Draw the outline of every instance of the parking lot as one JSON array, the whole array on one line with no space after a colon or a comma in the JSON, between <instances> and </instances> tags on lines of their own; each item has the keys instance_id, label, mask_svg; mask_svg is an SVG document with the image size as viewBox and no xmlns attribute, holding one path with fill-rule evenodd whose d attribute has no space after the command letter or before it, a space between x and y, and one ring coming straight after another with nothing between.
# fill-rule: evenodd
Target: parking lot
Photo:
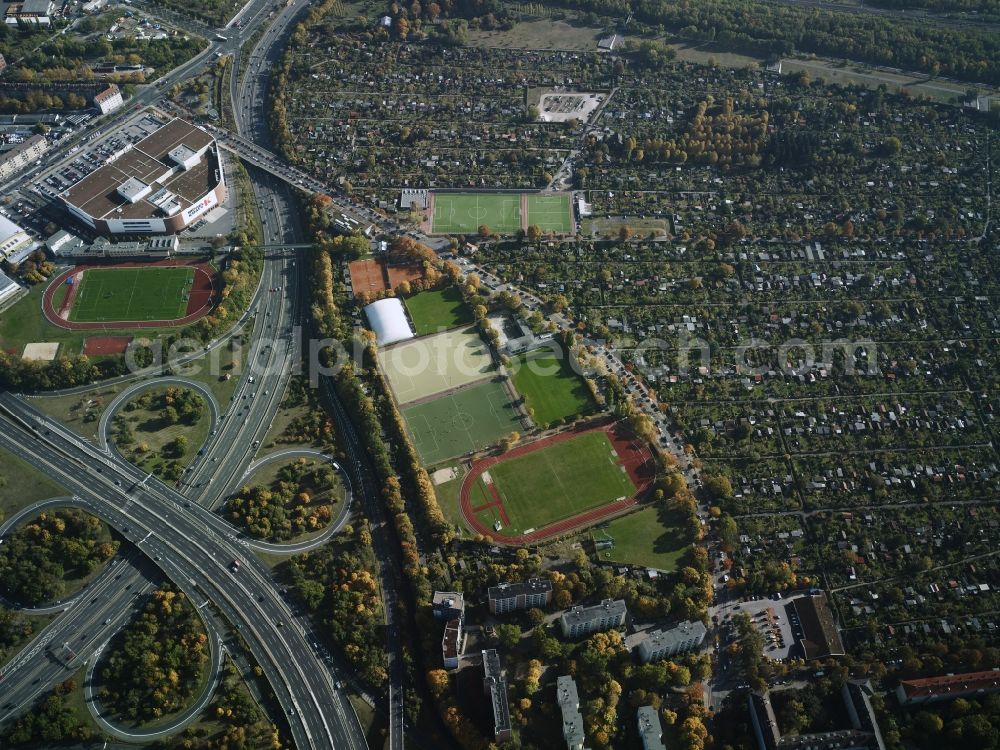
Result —
<instances>
[{"instance_id":1,"label":"parking lot","mask_svg":"<svg viewBox=\"0 0 1000 750\"><path fill-rule=\"evenodd\" d=\"M755 596L746 601L735 601L721 609L717 614L720 630L728 630L727 624L738 614L743 613L749 615L754 625L764 638L765 644L764 655L770 659L779 660L787 659L796 644L800 633L799 624L790 600Z\"/></svg>"},{"instance_id":2,"label":"parking lot","mask_svg":"<svg viewBox=\"0 0 1000 750\"><path fill-rule=\"evenodd\" d=\"M77 153L76 157L49 173L38 185L39 191L48 198L54 198L84 177L104 165L163 125L166 122L148 113L132 121L92 147Z\"/></svg>"}]
</instances>

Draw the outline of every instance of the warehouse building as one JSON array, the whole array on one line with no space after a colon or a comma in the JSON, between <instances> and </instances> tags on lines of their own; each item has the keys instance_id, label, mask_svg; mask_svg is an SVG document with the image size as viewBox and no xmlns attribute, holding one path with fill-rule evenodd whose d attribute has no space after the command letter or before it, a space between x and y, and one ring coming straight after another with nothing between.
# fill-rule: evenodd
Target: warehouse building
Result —
<instances>
[{"instance_id":1,"label":"warehouse building","mask_svg":"<svg viewBox=\"0 0 1000 750\"><path fill-rule=\"evenodd\" d=\"M174 119L121 153L62 193L60 197L70 213L93 230L105 234L172 234L182 231L226 199L226 186L218 149L213 137L202 129L183 120Z\"/></svg>"}]
</instances>

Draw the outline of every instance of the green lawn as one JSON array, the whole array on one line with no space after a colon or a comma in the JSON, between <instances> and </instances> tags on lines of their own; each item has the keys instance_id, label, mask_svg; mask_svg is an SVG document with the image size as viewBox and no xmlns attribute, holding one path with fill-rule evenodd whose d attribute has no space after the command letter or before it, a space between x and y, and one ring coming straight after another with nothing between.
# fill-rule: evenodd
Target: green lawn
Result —
<instances>
[{"instance_id":1,"label":"green lawn","mask_svg":"<svg viewBox=\"0 0 1000 750\"><path fill-rule=\"evenodd\" d=\"M553 522L634 494L636 488L624 470L610 440L604 432L589 432L566 441L496 464L488 471L502 499L511 523L505 533L520 533L533 528L540 528ZM484 484L481 476L478 484Z\"/></svg>"},{"instance_id":2,"label":"green lawn","mask_svg":"<svg viewBox=\"0 0 1000 750\"><path fill-rule=\"evenodd\" d=\"M538 424L544 426L566 418L589 413L594 405L585 384L580 376L574 372L565 358L558 358L552 349L543 349L518 357L511 367L514 386L525 399L527 406L533 410L533 419Z\"/></svg>"},{"instance_id":3,"label":"green lawn","mask_svg":"<svg viewBox=\"0 0 1000 750\"><path fill-rule=\"evenodd\" d=\"M104 409L116 396L124 386L114 386L103 388L96 388L81 394L36 397L30 402L43 412L56 419L62 424L89 440L96 440L98 436L99 418Z\"/></svg>"},{"instance_id":4,"label":"green lawn","mask_svg":"<svg viewBox=\"0 0 1000 750\"><path fill-rule=\"evenodd\" d=\"M10 516L34 502L52 497L69 495L66 489L26 462L6 450L0 449L0 520Z\"/></svg>"},{"instance_id":5,"label":"green lawn","mask_svg":"<svg viewBox=\"0 0 1000 750\"><path fill-rule=\"evenodd\" d=\"M69 318L75 322L173 320L183 317L187 309L188 295L194 275L194 269L190 267L127 267L123 268L92 268L84 271Z\"/></svg>"},{"instance_id":6,"label":"green lawn","mask_svg":"<svg viewBox=\"0 0 1000 750\"><path fill-rule=\"evenodd\" d=\"M434 194L434 213L432 223L433 233L477 234L480 226L485 225L493 232L503 234L514 234L522 226L520 205L522 196L517 193L490 194L486 193L435 193Z\"/></svg>"},{"instance_id":7,"label":"green lawn","mask_svg":"<svg viewBox=\"0 0 1000 750\"><path fill-rule=\"evenodd\" d=\"M465 527L465 520L460 507L460 490L466 471L463 465L451 464L455 472L455 478L435 486L435 491L439 505L446 519L455 526L461 529Z\"/></svg>"},{"instance_id":8,"label":"green lawn","mask_svg":"<svg viewBox=\"0 0 1000 750\"><path fill-rule=\"evenodd\" d=\"M416 449L422 461L429 465L493 445L510 432L522 430L521 420L501 382L488 381L481 384L454 392L444 397L424 402L402 410Z\"/></svg>"},{"instance_id":9,"label":"green lawn","mask_svg":"<svg viewBox=\"0 0 1000 750\"><path fill-rule=\"evenodd\" d=\"M627 226L636 238L647 238L651 235L657 238L667 237L670 229L669 221L664 218L652 218L641 219L637 217L631 217L627 219L595 217L582 220L580 227L580 235L590 238L594 236L617 239L620 235L621 228Z\"/></svg>"},{"instance_id":10,"label":"green lawn","mask_svg":"<svg viewBox=\"0 0 1000 750\"><path fill-rule=\"evenodd\" d=\"M681 526L683 519L677 516L672 516L665 508L647 507L638 511L614 520L603 531L615 539L614 549L599 551L599 559L654 568L669 571L675 569L679 560L689 545Z\"/></svg>"},{"instance_id":11,"label":"green lawn","mask_svg":"<svg viewBox=\"0 0 1000 750\"><path fill-rule=\"evenodd\" d=\"M151 392L159 396L166 389L161 386L142 391L120 407L112 421L112 434L114 442L124 457L132 461L144 471L151 472L162 478L174 479L172 467L175 463L179 470L191 464L208 436L211 426L211 413L208 405L199 394L198 398L203 404L200 416L192 425L181 421L171 425L163 420L159 406L156 402L149 408L127 409L128 405ZM179 437L185 437L188 443L183 455L176 458L163 456L163 448ZM117 423L120 418L124 418L132 437L132 442L124 443Z\"/></svg>"},{"instance_id":12,"label":"green lawn","mask_svg":"<svg viewBox=\"0 0 1000 750\"><path fill-rule=\"evenodd\" d=\"M59 354L70 356L79 354L82 350L85 331L71 331L51 325L44 317L41 310L41 303L43 292L47 284L43 283L32 287L28 294L8 309L0 313L0 348L18 355L22 354L25 344L33 342L57 342L61 344ZM108 333L119 333L119 331L108 331Z\"/></svg>"},{"instance_id":13,"label":"green lawn","mask_svg":"<svg viewBox=\"0 0 1000 750\"><path fill-rule=\"evenodd\" d=\"M25 344L33 342L57 342L61 344L59 351L59 356L74 356L82 353L84 337L95 334L103 335L127 335L136 333L136 329L110 327L95 332L76 330L69 330L55 326L48 322L42 314L41 305L43 291L47 285L43 283L32 287L28 294L8 309L0 313L0 349L19 355L23 352ZM147 328L142 330L141 335L150 338L156 338L158 334L172 329L165 328L159 329Z\"/></svg>"},{"instance_id":14,"label":"green lawn","mask_svg":"<svg viewBox=\"0 0 1000 750\"><path fill-rule=\"evenodd\" d=\"M559 193L555 194L532 194L527 196L528 208L528 225L538 225L542 231L552 231L562 234L570 234L573 230L573 216L571 208L570 195L566 193Z\"/></svg>"},{"instance_id":15,"label":"green lawn","mask_svg":"<svg viewBox=\"0 0 1000 750\"><path fill-rule=\"evenodd\" d=\"M450 286L440 290L425 291L406 299L405 304L412 320L418 337L473 322L472 315L464 303L457 288Z\"/></svg>"}]
</instances>

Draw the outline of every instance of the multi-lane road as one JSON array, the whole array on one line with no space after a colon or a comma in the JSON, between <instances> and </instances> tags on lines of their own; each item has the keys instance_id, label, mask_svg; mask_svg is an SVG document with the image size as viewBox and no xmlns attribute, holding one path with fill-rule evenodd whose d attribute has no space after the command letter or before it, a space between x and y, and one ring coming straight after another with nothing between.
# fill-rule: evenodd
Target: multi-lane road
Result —
<instances>
[{"instance_id":1,"label":"multi-lane road","mask_svg":"<svg viewBox=\"0 0 1000 750\"><path fill-rule=\"evenodd\" d=\"M2 445L47 472L74 493L73 501L106 519L182 589L201 610L214 640L225 626L213 612L240 633L264 671L286 716L296 748L365 748L364 734L346 697L335 687L333 674L320 657L319 647L285 602L266 568L249 551L249 545L211 510L242 477L268 427L298 357L300 307L295 256L279 253L265 262L260 289L279 289L255 296L250 361L229 407L197 462L187 474L184 494L138 472L134 467L76 437L10 394L0 395L6 421ZM2 671L5 705L0 711L0 724L18 714L42 691L79 667L83 660L101 648L130 613L130 601L153 585L154 572L137 557L123 556L116 562L21 654ZM251 174L257 205L266 207L265 242L269 245L291 244L300 238L288 186L263 173ZM139 93L137 105L157 103L163 91L210 59L213 51L239 52L240 36L234 35ZM263 35L276 43L305 3L301 0L283 8L275 18L275 31ZM242 15L245 35L270 11L268 2L250 2ZM263 87L255 80L249 89L263 100ZM236 572L232 561L242 561Z\"/></svg>"}]
</instances>

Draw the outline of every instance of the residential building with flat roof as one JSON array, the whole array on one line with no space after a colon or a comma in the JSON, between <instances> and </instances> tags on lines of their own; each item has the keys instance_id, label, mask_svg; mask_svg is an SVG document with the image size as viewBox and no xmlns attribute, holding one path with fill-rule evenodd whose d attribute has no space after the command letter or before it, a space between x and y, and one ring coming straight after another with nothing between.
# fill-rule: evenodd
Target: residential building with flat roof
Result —
<instances>
[{"instance_id":1,"label":"residential building with flat roof","mask_svg":"<svg viewBox=\"0 0 1000 750\"><path fill-rule=\"evenodd\" d=\"M34 165L41 156L48 148L48 143L44 136L34 135L10 149L0 152L0 179L5 179L14 176L29 166Z\"/></svg>"},{"instance_id":2,"label":"residential building with flat roof","mask_svg":"<svg viewBox=\"0 0 1000 750\"><path fill-rule=\"evenodd\" d=\"M463 643L463 622L461 618L456 618L446 622L444 633L442 639L442 656L443 664L446 669L454 669L458 667Z\"/></svg>"},{"instance_id":3,"label":"residential building with flat roof","mask_svg":"<svg viewBox=\"0 0 1000 750\"><path fill-rule=\"evenodd\" d=\"M624 600L605 599L600 604L589 607L575 606L561 615L560 620L560 625L563 636L567 638L579 638L593 633L623 626L627 615L627 608Z\"/></svg>"},{"instance_id":4,"label":"residential building with flat roof","mask_svg":"<svg viewBox=\"0 0 1000 750\"><path fill-rule=\"evenodd\" d=\"M707 631L703 623L699 621L684 621L670 629L650 631L645 639L639 642L637 649L640 660L644 663L662 660L698 648L704 641Z\"/></svg>"},{"instance_id":5,"label":"residential building with flat roof","mask_svg":"<svg viewBox=\"0 0 1000 750\"><path fill-rule=\"evenodd\" d=\"M494 739L499 743L511 738L511 726L506 681L503 677L498 653L494 648L482 652L484 672L484 691L491 698L494 721Z\"/></svg>"},{"instance_id":6,"label":"residential building with flat roof","mask_svg":"<svg viewBox=\"0 0 1000 750\"><path fill-rule=\"evenodd\" d=\"M652 706L643 706L637 709L637 718L638 730L644 750L666 750L662 740L662 729L658 710Z\"/></svg>"},{"instance_id":7,"label":"residential building with flat roof","mask_svg":"<svg viewBox=\"0 0 1000 750\"><path fill-rule=\"evenodd\" d=\"M557 676L556 696L562 717L562 733L567 746L567 750L584 750L584 736L583 719L579 709L579 697L576 683L570 675Z\"/></svg>"},{"instance_id":8,"label":"residential building with flat roof","mask_svg":"<svg viewBox=\"0 0 1000 750\"><path fill-rule=\"evenodd\" d=\"M183 230L226 199L226 186L223 169L215 139L199 127L180 119L174 119L111 158L101 167L84 177L60 195L68 211L88 227L102 234L172 234Z\"/></svg>"},{"instance_id":9,"label":"residential building with flat roof","mask_svg":"<svg viewBox=\"0 0 1000 750\"><path fill-rule=\"evenodd\" d=\"M539 578L534 578L524 582L502 584L488 588L489 611L494 614L503 614L510 611L526 609L536 607L541 608L546 606L551 602L553 589L551 581Z\"/></svg>"},{"instance_id":10,"label":"residential building with flat roof","mask_svg":"<svg viewBox=\"0 0 1000 750\"><path fill-rule=\"evenodd\" d=\"M434 617L438 619L450 620L464 616L464 595L460 592L434 591L432 599L432 609Z\"/></svg>"},{"instance_id":11,"label":"residential building with flat roof","mask_svg":"<svg viewBox=\"0 0 1000 750\"><path fill-rule=\"evenodd\" d=\"M866 681L847 681L841 687L841 698L844 704L846 720L841 728L820 732L790 735L782 735L771 701L770 694L753 692L748 697L752 731L760 750L886 750L885 743L878 726L870 699L872 693L870 684Z\"/></svg>"},{"instance_id":12,"label":"residential building with flat roof","mask_svg":"<svg viewBox=\"0 0 1000 750\"><path fill-rule=\"evenodd\" d=\"M19 22L34 23L42 25L48 25L52 22L50 17L54 6L53 0L23 0L19 2L12 2L7 5L6 14L4 21L7 25L15 26Z\"/></svg>"}]
</instances>

